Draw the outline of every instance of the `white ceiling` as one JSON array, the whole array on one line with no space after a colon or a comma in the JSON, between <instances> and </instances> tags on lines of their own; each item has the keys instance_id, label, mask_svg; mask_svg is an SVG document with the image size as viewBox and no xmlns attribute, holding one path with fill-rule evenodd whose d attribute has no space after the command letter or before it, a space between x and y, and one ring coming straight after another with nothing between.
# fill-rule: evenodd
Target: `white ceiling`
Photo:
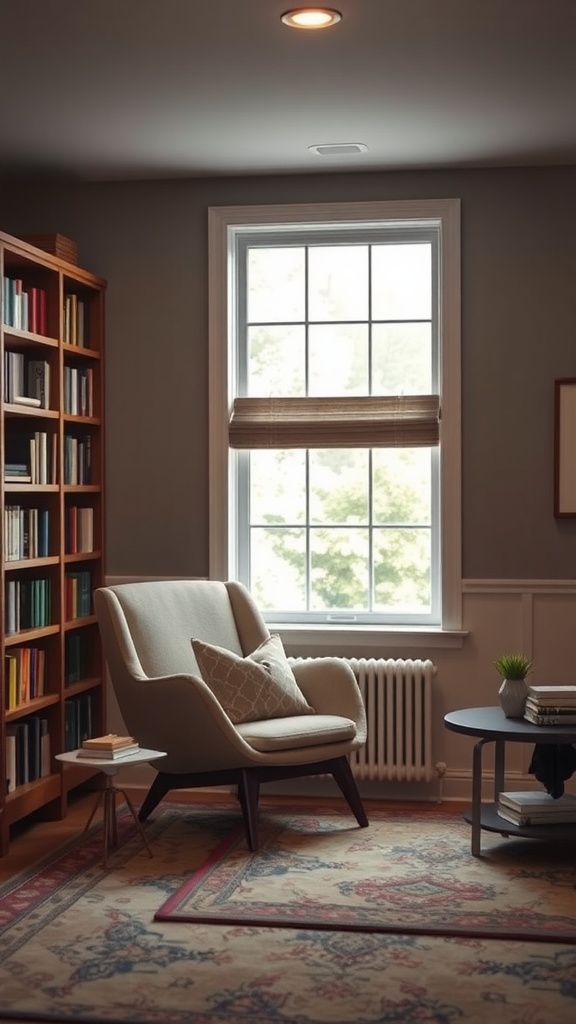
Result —
<instances>
[{"instance_id":1,"label":"white ceiling","mask_svg":"<svg viewBox=\"0 0 576 1024\"><path fill-rule=\"evenodd\" d=\"M432 168L576 164L576 0L329 0L344 16L339 25L324 31L305 32L288 29L279 21L290 0L0 0L0 171L7 173L54 173L90 180ZM369 151L353 156L319 156L308 152L308 146L331 143L364 143Z\"/></svg>"}]
</instances>

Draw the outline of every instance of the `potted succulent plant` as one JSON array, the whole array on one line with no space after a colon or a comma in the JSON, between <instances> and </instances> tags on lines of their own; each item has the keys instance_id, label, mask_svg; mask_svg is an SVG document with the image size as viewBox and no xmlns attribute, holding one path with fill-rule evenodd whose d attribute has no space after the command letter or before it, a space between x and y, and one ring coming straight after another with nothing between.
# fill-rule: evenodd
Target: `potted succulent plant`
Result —
<instances>
[{"instance_id":1,"label":"potted succulent plant","mask_svg":"<svg viewBox=\"0 0 576 1024\"><path fill-rule=\"evenodd\" d=\"M499 690L500 703L506 717L513 718L523 718L527 692L526 677L532 669L533 665L531 660L523 654L505 654L495 660L494 664L502 679L502 683Z\"/></svg>"}]
</instances>

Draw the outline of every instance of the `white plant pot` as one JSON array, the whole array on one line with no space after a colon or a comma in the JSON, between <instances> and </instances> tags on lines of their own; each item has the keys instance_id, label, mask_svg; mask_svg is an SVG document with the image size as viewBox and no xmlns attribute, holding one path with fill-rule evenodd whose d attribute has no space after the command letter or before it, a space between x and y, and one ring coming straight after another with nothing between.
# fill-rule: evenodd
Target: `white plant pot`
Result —
<instances>
[{"instance_id":1,"label":"white plant pot","mask_svg":"<svg viewBox=\"0 0 576 1024\"><path fill-rule=\"evenodd\" d=\"M504 679L499 690L499 697L501 706L505 716L508 718L522 718L524 715L525 705L528 691L525 680L512 680Z\"/></svg>"}]
</instances>

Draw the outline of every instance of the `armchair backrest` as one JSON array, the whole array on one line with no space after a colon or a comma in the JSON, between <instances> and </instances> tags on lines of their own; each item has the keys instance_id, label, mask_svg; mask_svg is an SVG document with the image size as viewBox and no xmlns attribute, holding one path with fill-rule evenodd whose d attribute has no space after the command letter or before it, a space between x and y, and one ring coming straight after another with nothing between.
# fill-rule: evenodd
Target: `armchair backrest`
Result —
<instances>
[{"instance_id":1,"label":"armchair backrest","mask_svg":"<svg viewBox=\"0 0 576 1024\"><path fill-rule=\"evenodd\" d=\"M114 650L133 674L151 677L198 672L191 645L191 638L195 637L242 655L250 653L270 634L248 591L239 583L199 580L174 580L131 583L101 588L95 592L95 605L103 635L106 654L113 678Z\"/></svg>"},{"instance_id":2,"label":"armchair backrest","mask_svg":"<svg viewBox=\"0 0 576 1024\"><path fill-rule=\"evenodd\" d=\"M162 770L175 773L236 767L243 760L238 750L241 740L211 692L202 682L191 644L192 636L240 654L249 654L270 634L248 591L238 583L197 580L140 582L99 588L94 593L94 602L111 680L127 731L136 736L142 747L167 751L168 755L162 762Z\"/></svg>"}]
</instances>

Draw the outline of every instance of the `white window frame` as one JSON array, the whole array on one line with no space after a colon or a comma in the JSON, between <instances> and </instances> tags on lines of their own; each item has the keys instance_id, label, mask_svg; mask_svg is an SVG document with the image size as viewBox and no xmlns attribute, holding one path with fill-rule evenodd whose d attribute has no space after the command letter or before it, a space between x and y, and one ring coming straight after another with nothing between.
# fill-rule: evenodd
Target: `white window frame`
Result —
<instances>
[{"instance_id":1,"label":"white window frame","mask_svg":"<svg viewBox=\"0 0 576 1024\"><path fill-rule=\"evenodd\" d=\"M361 223L365 225L385 223L398 228L416 223L439 229L439 390L441 401L440 527L441 625L437 627L347 627L304 623L294 628L283 623L279 631L299 642L321 644L337 636L339 645L373 639L410 638L410 644L429 643L434 634L448 641L462 636L461 500L461 344L460 201L456 199L232 207L211 207L208 212L209 320L209 578L226 580L229 576L236 526L235 511L231 501L228 431L236 378L234 318L237 298L234 292L233 262L236 233L246 227L268 228L274 225L301 225Z\"/></svg>"}]
</instances>

